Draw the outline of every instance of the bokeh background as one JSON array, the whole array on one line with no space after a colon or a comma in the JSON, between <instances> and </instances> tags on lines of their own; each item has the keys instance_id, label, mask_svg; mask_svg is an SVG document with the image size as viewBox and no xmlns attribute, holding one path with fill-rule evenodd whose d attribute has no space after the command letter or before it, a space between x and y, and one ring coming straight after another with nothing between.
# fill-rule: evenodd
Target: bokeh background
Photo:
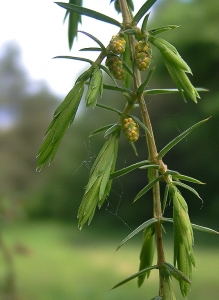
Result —
<instances>
[{"instance_id":1,"label":"bokeh background","mask_svg":"<svg viewBox=\"0 0 219 300\"><path fill-rule=\"evenodd\" d=\"M107 292L114 284L137 271L141 240L141 234L115 254L115 249L120 241L135 228L152 216L152 206L150 193L132 205L133 198L146 183L145 178L140 169L115 181L111 193L102 209L97 212L90 226L79 232L77 228L77 212L87 181L90 169L103 142L103 135L88 137L97 128L117 121L117 115L98 109L85 109L82 103L75 121L64 137L53 163L49 168L45 167L40 173L36 173L36 155L55 109L71 88L78 75L88 66L84 63L50 59L57 55L82 55L77 51L82 47L94 45L92 41L80 34L73 50L69 53L67 41L67 25L62 24L65 11L50 1L32 1L31 7L29 1L19 1L12 7L1 5L1 20L4 14L4 38L1 42L0 55L0 204L1 227L0 248L1 259L0 284L2 299L48 300L69 299L149 299L156 295L157 274L153 274L148 282L139 290L135 281L113 291ZM196 188L204 202L203 203L192 194L182 191L188 203L192 222L219 230L218 158L219 142L219 92L218 88L219 76L219 7L217 1L192 0L188 1L173 0L157 1L151 14L149 29L169 24L182 25L179 29L160 35L176 46L182 56L191 67L194 75L191 79L194 86L208 88L208 92L203 93L197 105L189 101L185 104L178 94L163 96L148 96L146 100L151 117L158 150L181 132L202 119L212 116L209 121L194 131L166 155L165 162L171 170L176 170L183 174L197 178L207 184ZM205 234L195 233L195 252L197 256L197 268L195 272L190 299L207 300L210 296L216 299L219 293L219 244L218 237ZM124 138L121 138L117 165L117 169L147 158L143 133L136 144L139 156L135 156L131 148ZM82 16L82 29L96 36L106 45L110 38L118 30L113 26L99 23ZM148 88L172 88L173 84L157 52L154 51L153 64L157 68ZM117 15L108 1L84 1L84 6L98 10L115 18ZM126 99L106 91L101 102L122 109ZM165 241L170 262L172 261L172 229L168 225L166 229ZM171 204L166 209L166 216L171 217L172 209ZM10 17L11 8L18 15L16 19ZM138 0L136 4L136 10L145 2Z\"/></svg>"}]
</instances>

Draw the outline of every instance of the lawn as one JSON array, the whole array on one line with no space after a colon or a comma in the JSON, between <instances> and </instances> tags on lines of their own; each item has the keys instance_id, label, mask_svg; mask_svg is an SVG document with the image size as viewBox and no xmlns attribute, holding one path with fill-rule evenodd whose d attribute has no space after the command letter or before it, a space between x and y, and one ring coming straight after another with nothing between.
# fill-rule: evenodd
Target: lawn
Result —
<instances>
[{"instance_id":1,"label":"lawn","mask_svg":"<svg viewBox=\"0 0 219 300\"><path fill-rule=\"evenodd\" d=\"M157 292L157 271L153 271L149 280L139 289L135 280L130 282L123 286L111 291L109 291L112 286L123 279L136 272L138 268L138 258L140 249L141 235L126 244L117 252L114 251L119 243L129 232L112 234L114 232L100 232L92 227L87 227L80 231L73 225L64 224L55 222L34 222L30 223L20 223L8 226L3 229L3 238L13 251L17 285L21 300L114 300L128 299L143 300L149 300L155 296ZM194 271L194 278L192 286L192 290L189 299L196 300L218 299L219 291L219 250L218 246L208 248L204 239L205 245L195 247L197 266L197 270ZM1 278L5 271L3 262L2 261ZM171 260L171 251L168 251L167 257ZM207 234L202 234L203 240ZM182 300L181 295L176 300ZM178 295L178 288L176 285L176 292ZM219 239L216 235L214 239ZM169 249L168 242L166 247Z\"/></svg>"}]
</instances>

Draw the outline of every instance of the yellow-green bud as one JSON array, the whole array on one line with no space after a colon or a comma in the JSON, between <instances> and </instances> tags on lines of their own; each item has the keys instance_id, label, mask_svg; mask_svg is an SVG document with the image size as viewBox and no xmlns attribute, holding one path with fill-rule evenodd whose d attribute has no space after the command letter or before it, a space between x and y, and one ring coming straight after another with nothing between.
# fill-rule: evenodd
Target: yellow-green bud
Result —
<instances>
[{"instance_id":1,"label":"yellow-green bud","mask_svg":"<svg viewBox=\"0 0 219 300\"><path fill-rule=\"evenodd\" d=\"M124 78L125 74L125 70L124 70L122 61L116 56L109 56L111 57L107 58L106 63L105 63L107 67L108 67L110 71L116 79L121 80Z\"/></svg>"},{"instance_id":2,"label":"yellow-green bud","mask_svg":"<svg viewBox=\"0 0 219 300\"><path fill-rule=\"evenodd\" d=\"M149 43L144 40L140 40L140 41L136 43L135 48L136 49L135 56L137 67L140 71L144 71L148 69L150 64L152 51Z\"/></svg>"},{"instance_id":3,"label":"yellow-green bud","mask_svg":"<svg viewBox=\"0 0 219 300\"><path fill-rule=\"evenodd\" d=\"M123 131L127 139L131 142L136 142L138 140L139 136L139 127L137 123L131 118L126 118L124 119L123 120L123 126L122 124Z\"/></svg>"},{"instance_id":4,"label":"yellow-green bud","mask_svg":"<svg viewBox=\"0 0 219 300\"><path fill-rule=\"evenodd\" d=\"M149 54L149 55L151 54L151 50L150 45L148 42L141 40L140 41L136 43L135 48L137 53L140 52L144 52Z\"/></svg>"},{"instance_id":5,"label":"yellow-green bud","mask_svg":"<svg viewBox=\"0 0 219 300\"><path fill-rule=\"evenodd\" d=\"M148 69L150 64L151 60L150 56L148 54L144 52L140 52L135 56L136 60L137 67L140 71L144 71Z\"/></svg>"},{"instance_id":6,"label":"yellow-green bud","mask_svg":"<svg viewBox=\"0 0 219 300\"><path fill-rule=\"evenodd\" d=\"M109 46L111 51L115 54L122 54L125 50L126 43L125 39L119 36L119 35L116 35L112 36L112 38L110 42L110 45Z\"/></svg>"}]
</instances>

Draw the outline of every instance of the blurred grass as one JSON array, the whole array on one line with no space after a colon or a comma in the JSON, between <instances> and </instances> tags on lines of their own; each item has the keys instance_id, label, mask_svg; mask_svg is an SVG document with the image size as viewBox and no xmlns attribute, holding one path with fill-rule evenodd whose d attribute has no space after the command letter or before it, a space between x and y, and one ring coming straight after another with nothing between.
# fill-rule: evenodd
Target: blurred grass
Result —
<instances>
[{"instance_id":1,"label":"blurred grass","mask_svg":"<svg viewBox=\"0 0 219 300\"><path fill-rule=\"evenodd\" d=\"M152 272L149 280L139 290L135 280L115 290L109 291L112 286L137 271L141 240L141 235L126 244L117 252L114 251L119 243L129 232L107 232L91 227L83 229L81 233L74 225L52 222L32 222L30 223L20 223L6 226L3 230L3 238L13 251L16 271L17 287L22 300L68 300L72 299L87 300L109 300L132 299L138 300L147 299L149 300L157 294L157 271ZM194 299L205 300L210 298L217 299L219 292L219 287L218 283L219 275L219 265L218 246L208 248L205 242L206 234L202 234L203 246L198 245L195 249L197 265L197 270L194 271L194 278L191 293L189 299ZM167 241L167 258L172 262L172 256L169 243ZM1 277L4 272L4 268L1 268ZM178 295L178 287L175 287ZM177 299L183 299L180 295Z\"/></svg>"}]
</instances>

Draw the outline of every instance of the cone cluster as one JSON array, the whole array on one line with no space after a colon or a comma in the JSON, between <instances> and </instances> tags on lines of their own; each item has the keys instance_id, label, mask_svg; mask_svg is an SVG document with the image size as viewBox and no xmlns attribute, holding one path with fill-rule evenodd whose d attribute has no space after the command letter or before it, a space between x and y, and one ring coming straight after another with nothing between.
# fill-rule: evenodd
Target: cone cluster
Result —
<instances>
[{"instance_id":1,"label":"cone cluster","mask_svg":"<svg viewBox=\"0 0 219 300\"><path fill-rule=\"evenodd\" d=\"M116 79L120 80L124 79L125 74L125 70L124 70L122 61L116 56L111 56L107 58L106 63L105 63L107 67L108 67L110 71Z\"/></svg>"},{"instance_id":2,"label":"cone cluster","mask_svg":"<svg viewBox=\"0 0 219 300\"><path fill-rule=\"evenodd\" d=\"M151 55L152 51L149 43L145 41L141 40L140 41L136 43L135 47L136 51L135 56L137 67L140 71L144 71L148 69L151 61Z\"/></svg>"},{"instance_id":3,"label":"cone cluster","mask_svg":"<svg viewBox=\"0 0 219 300\"><path fill-rule=\"evenodd\" d=\"M177 265L178 268L190 281L192 277L192 268L195 267L195 261L193 249L193 232L188 213L188 209L187 204L185 200L180 193L176 187L171 188L173 195L173 210L174 232L174 262L175 266ZM184 297L188 297L187 296L190 290L190 284L181 278L179 281L181 292Z\"/></svg>"},{"instance_id":4,"label":"cone cluster","mask_svg":"<svg viewBox=\"0 0 219 300\"><path fill-rule=\"evenodd\" d=\"M138 140L139 136L139 127L137 123L131 118L125 118L123 121L123 131L127 139L131 142L136 142Z\"/></svg>"},{"instance_id":5,"label":"cone cluster","mask_svg":"<svg viewBox=\"0 0 219 300\"><path fill-rule=\"evenodd\" d=\"M160 38L156 38L152 36L150 36L149 40L153 45L159 49L162 55L163 60L168 71L172 79L179 91L181 95L185 102L186 102L186 100L185 95L196 103L197 103L197 99L195 98L200 98L200 97L196 89L192 84L186 74L187 73L193 74L189 66L188 65L182 58L175 47L165 40Z\"/></svg>"},{"instance_id":6,"label":"cone cluster","mask_svg":"<svg viewBox=\"0 0 219 300\"><path fill-rule=\"evenodd\" d=\"M111 51L115 54L119 54L117 55L124 53L125 51L126 42L125 39L118 35L114 35L111 40L110 43L109 47Z\"/></svg>"},{"instance_id":7,"label":"cone cluster","mask_svg":"<svg viewBox=\"0 0 219 300\"><path fill-rule=\"evenodd\" d=\"M154 254L154 237L155 231L154 226L152 226L145 229L143 235L143 242L140 255L140 260L139 271L140 271L147 268L152 266ZM150 274L150 271L148 271L148 272L138 277L138 286L140 287L143 283L146 277L149 278Z\"/></svg>"},{"instance_id":8,"label":"cone cluster","mask_svg":"<svg viewBox=\"0 0 219 300\"><path fill-rule=\"evenodd\" d=\"M112 181L110 178L110 174L114 172L116 160L118 149L118 137L117 133L113 133L109 138L104 144L97 157L91 169L88 183L86 187L84 195L78 211L78 225L81 230L86 222L90 223L93 218L96 208L102 206L106 198L109 194L111 189Z\"/></svg>"}]
</instances>

